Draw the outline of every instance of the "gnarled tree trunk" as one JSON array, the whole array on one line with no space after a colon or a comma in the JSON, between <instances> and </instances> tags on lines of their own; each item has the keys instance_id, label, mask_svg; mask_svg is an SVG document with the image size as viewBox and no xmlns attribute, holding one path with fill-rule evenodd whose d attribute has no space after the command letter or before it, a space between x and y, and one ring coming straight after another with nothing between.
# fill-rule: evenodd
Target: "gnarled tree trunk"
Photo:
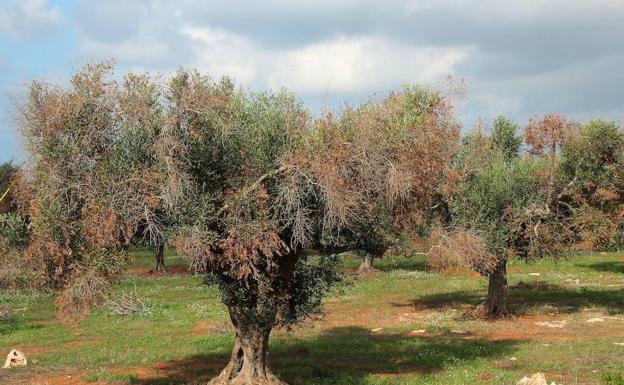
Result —
<instances>
[{"instance_id":1,"label":"gnarled tree trunk","mask_svg":"<svg viewBox=\"0 0 624 385\"><path fill-rule=\"evenodd\" d=\"M156 246L155 255L155 266L154 271L157 272L166 272L165 264L164 259L164 243L160 243Z\"/></svg>"},{"instance_id":2,"label":"gnarled tree trunk","mask_svg":"<svg viewBox=\"0 0 624 385\"><path fill-rule=\"evenodd\" d=\"M262 323L248 320L241 316L241 312L238 309L230 307L230 317L236 332L236 337L231 357L229 362L219 375L208 383L210 385L287 385L273 375L268 364L268 344L269 336L273 327L274 320Z\"/></svg>"},{"instance_id":3,"label":"gnarled tree trunk","mask_svg":"<svg viewBox=\"0 0 624 385\"><path fill-rule=\"evenodd\" d=\"M507 301L507 290L506 261L504 258L498 265L493 272L489 274L488 294L486 300L483 305L485 315L494 318L498 318L508 314Z\"/></svg>"},{"instance_id":4,"label":"gnarled tree trunk","mask_svg":"<svg viewBox=\"0 0 624 385\"><path fill-rule=\"evenodd\" d=\"M373 263L375 256L371 253L366 253L362 258L361 264L360 265L358 269L358 273L364 273L369 272L374 270Z\"/></svg>"}]
</instances>

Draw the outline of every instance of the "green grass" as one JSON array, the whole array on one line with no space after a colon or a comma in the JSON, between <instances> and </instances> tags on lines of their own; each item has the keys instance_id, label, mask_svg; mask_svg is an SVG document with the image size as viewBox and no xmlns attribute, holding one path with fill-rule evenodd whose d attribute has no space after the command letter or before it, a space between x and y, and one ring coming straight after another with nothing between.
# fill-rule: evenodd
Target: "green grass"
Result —
<instances>
[{"instance_id":1,"label":"green grass","mask_svg":"<svg viewBox=\"0 0 624 385\"><path fill-rule=\"evenodd\" d=\"M462 317L463 313L481 301L486 289L486 280L471 273L439 274L426 271L423 258L398 258L376 261L381 273L352 278L352 285L337 291L326 300L324 319L308 323L290 332L277 330L271 339L272 365L277 374L292 385L333 384L512 384L522 377L538 371L546 372L548 381L569 384L618 384L624 373L624 347L613 343L624 343L624 256L616 254L581 255L555 261L546 259L530 264L512 260L509 267L510 303L517 318L496 322L489 322ZM130 272L115 288L116 295L131 291L146 299L152 311L148 316L121 317L101 307L76 325L64 325L55 320L53 298L35 292L0 290L0 303L16 310L8 321L0 322L0 352L19 346L29 358L29 368L0 371L0 384L27 383L30 377L70 373L87 382L151 385L201 383L216 375L226 362L233 340L233 334L222 326L227 324L227 315L216 290L201 286L201 278L179 273L184 259L167 253L167 264L174 273L149 275L153 256L151 250L136 250ZM566 327L560 329L537 326L535 322L543 319L566 321ZM357 267L357 258L345 257L344 265L348 270ZM593 317L603 317L605 322L590 324L585 321ZM419 328L427 331L421 334L409 333ZM464 334L452 333L459 328Z\"/></svg>"}]
</instances>

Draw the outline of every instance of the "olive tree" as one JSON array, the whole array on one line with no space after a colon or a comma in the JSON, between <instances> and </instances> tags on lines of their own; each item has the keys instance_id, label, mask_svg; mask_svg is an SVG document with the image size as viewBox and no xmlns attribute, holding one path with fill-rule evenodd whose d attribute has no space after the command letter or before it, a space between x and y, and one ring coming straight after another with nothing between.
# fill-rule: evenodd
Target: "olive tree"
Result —
<instances>
[{"instance_id":1,"label":"olive tree","mask_svg":"<svg viewBox=\"0 0 624 385\"><path fill-rule=\"evenodd\" d=\"M491 135L491 138L493 146L503 153L506 158L511 159L515 158L519 156L521 147L523 143L523 138L518 133L519 129L518 125L511 120L501 115L494 119Z\"/></svg>"},{"instance_id":2,"label":"olive tree","mask_svg":"<svg viewBox=\"0 0 624 385\"><path fill-rule=\"evenodd\" d=\"M347 108L336 118L329 116L322 128L325 136L339 138L344 143L348 143L349 161L357 172L351 174L351 182L358 190L358 203L354 208L353 220L337 237L327 240L327 244L358 251L362 254L362 262L358 271L363 272L373 268L373 260L380 257L392 246L397 246L403 239L415 237L427 222L435 205L434 201L445 185L453 157L458 146L459 126L453 115L453 107L449 99L434 90L420 86L404 86L401 92L395 92L380 101L371 101L355 108Z\"/></svg>"},{"instance_id":3,"label":"olive tree","mask_svg":"<svg viewBox=\"0 0 624 385\"><path fill-rule=\"evenodd\" d=\"M560 175L561 183L567 186L565 193L573 213L580 237L591 242L593 246L603 249L615 249L624 247L624 132L613 122L598 120L593 120L572 131L562 145L560 156Z\"/></svg>"},{"instance_id":4,"label":"olive tree","mask_svg":"<svg viewBox=\"0 0 624 385\"><path fill-rule=\"evenodd\" d=\"M557 165L548 154L548 158L527 156L521 157L518 153L518 137L515 133L517 127L506 129L509 140L500 141L496 125L492 135L477 133L466 137L456 165L463 176L450 196L450 203L454 235L466 238L466 230L472 237L473 242L484 246L470 248L463 245L458 246L468 264L477 271L488 277L488 291L486 299L479 309L484 316L499 317L508 314L506 261L515 256L527 260L558 252L571 240L568 206L563 201L561 187L551 179L555 172L550 168ZM476 250L482 255L472 255Z\"/></svg>"},{"instance_id":5,"label":"olive tree","mask_svg":"<svg viewBox=\"0 0 624 385\"><path fill-rule=\"evenodd\" d=\"M493 153L484 160L484 164L459 183L451 201L451 207L454 224L474 232L482 237L485 243L487 252L493 261L486 264L475 266L478 271L488 276L489 281L487 298L484 303L484 310L487 315L498 316L507 314L507 288L506 265L513 242L514 231L516 227L515 214L529 206L533 201L534 192L538 190L539 186L535 177L535 164L530 160L513 159L510 163L503 154Z\"/></svg>"},{"instance_id":6,"label":"olive tree","mask_svg":"<svg viewBox=\"0 0 624 385\"><path fill-rule=\"evenodd\" d=\"M180 71L167 86L167 116L162 138L161 162L167 169L168 180L165 184L172 221L170 233L178 250L190 258L191 265L196 272L205 273L209 281L218 285L236 334L231 360L213 384L247 384L282 383L271 372L268 365L268 341L274 327L287 326L319 312L322 296L338 278L335 256L309 257L304 251L319 227L333 225L329 217L333 215L320 198L325 191L324 183L294 164L293 158L304 159L303 151L311 128L309 114L298 100L286 90L273 93L248 93L236 88L231 80L226 78L216 82L193 71ZM320 223L324 216L328 223Z\"/></svg>"},{"instance_id":7,"label":"olive tree","mask_svg":"<svg viewBox=\"0 0 624 385\"><path fill-rule=\"evenodd\" d=\"M388 214L393 222L400 212L403 218L418 217L420 208L430 205L430 193L438 187L442 164L452 156L452 139L457 133L457 124L450 119L450 107L440 95L418 88L407 88L381 101L344 111L336 119L331 113L313 121L305 108L287 91L272 93L248 93L237 89L229 78L216 82L193 71L182 71L169 83L167 122L162 140L169 152L161 156L168 169L167 196L171 197L171 216L177 220L172 230L177 248L191 259L191 265L218 285L236 333L231 360L212 384L280 383L268 367L268 340L273 327L285 327L318 313L322 297L338 278L336 257L324 252L341 248L366 248L343 239L357 233L353 229L366 228L359 235L372 233L368 221ZM312 248L322 252L313 258L304 252ZM363 242L386 244L376 236Z\"/></svg>"}]
</instances>

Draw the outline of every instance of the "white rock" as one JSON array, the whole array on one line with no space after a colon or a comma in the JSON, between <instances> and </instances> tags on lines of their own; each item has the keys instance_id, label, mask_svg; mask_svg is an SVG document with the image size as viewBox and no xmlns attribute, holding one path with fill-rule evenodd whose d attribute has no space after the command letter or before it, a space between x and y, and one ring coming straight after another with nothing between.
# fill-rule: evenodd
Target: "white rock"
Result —
<instances>
[{"instance_id":1,"label":"white rock","mask_svg":"<svg viewBox=\"0 0 624 385\"><path fill-rule=\"evenodd\" d=\"M26 357L23 352L19 351L20 350L12 349L8 355L3 368L8 368L12 367L25 366L27 365L27 361Z\"/></svg>"},{"instance_id":2,"label":"white rock","mask_svg":"<svg viewBox=\"0 0 624 385\"><path fill-rule=\"evenodd\" d=\"M383 330L383 328L375 328L370 330L373 332L378 332Z\"/></svg>"},{"instance_id":3,"label":"white rock","mask_svg":"<svg viewBox=\"0 0 624 385\"><path fill-rule=\"evenodd\" d=\"M427 331L424 329L420 329L418 330L414 330L410 333L417 334L425 333Z\"/></svg>"},{"instance_id":4,"label":"white rock","mask_svg":"<svg viewBox=\"0 0 624 385\"><path fill-rule=\"evenodd\" d=\"M530 378L525 376L520 380L515 384L517 385L548 385L548 384L543 373L534 373ZM551 385L556 385L553 381Z\"/></svg>"},{"instance_id":5,"label":"white rock","mask_svg":"<svg viewBox=\"0 0 624 385\"><path fill-rule=\"evenodd\" d=\"M455 329L454 329L450 331L451 333L458 334L466 334L467 332L463 330Z\"/></svg>"},{"instance_id":6,"label":"white rock","mask_svg":"<svg viewBox=\"0 0 624 385\"><path fill-rule=\"evenodd\" d=\"M554 321L550 322L550 321L539 322L535 322L536 325L543 326L551 328L563 328L567 326L567 321L563 320L565 321Z\"/></svg>"},{"instance_id":7,"label":"white rock","mask_svg":"<svg viewBox=\"0 0 624 385\"><path fill-rule=\"evenodd\" d=\"M542 274L538 273L529 273L529 276L539 276Z\"/></svg>"},{"instance_id":8,"label":"white rock","mask_svg":"<svg viewBox=\"0 0 624 385\"><path fill-rule=\"evenodd\" d=\"M604 322L604 319L603 318L595 317L597 318L592 318L587 320L586 322L591 323L600 322Z\"/></svg>"}]
</instances>

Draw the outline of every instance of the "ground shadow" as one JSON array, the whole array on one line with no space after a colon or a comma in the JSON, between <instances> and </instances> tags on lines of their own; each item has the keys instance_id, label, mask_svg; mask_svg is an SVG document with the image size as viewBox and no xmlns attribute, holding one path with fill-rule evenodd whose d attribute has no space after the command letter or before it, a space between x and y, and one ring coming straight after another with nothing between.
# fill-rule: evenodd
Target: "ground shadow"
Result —
<instances>
[{"instance_id":1,"label":"ground shadow","mask_svg":"<svg viewBox=\"0 0 624 385\"><path fill-rule=\"evenodd\" d=\"M606 272L624 274L624 262L614 261L607 262L601 262L582 266L593 269L602 272Z\"/></svg>"},{"instance_id":2,"label":"ground shadow","mask_svg":"<svg viewBox=\"0 0 624 385\"><path fill-rule=\"evenodd\" d=\"M332 328L313 338L303 339L272 339L272 368L280 378L292 385L332 384L336 383L356 385L368 383L366 378L371 374L395 376L400 375L426 375L438 372L455 365L459 362L467 362L485 357L498 357L514 352L517 341L492 341L461 338L455 335L444 335L432 337L373 333L368 329L356 327ZM159 365L159 373L153 377L132 381L133 385L201 384L217 375L222 367L226 364L229 353L194 356L176 361L172 361Z\"/></svg>"},{"instance_id":3,"label":"ground shadow","mask_svg":"<svg viewBox=\"0 0 624 385\"><path fill-rule=\"evenodd\" d=\"M554 306L562 312L578 312L584 309L597 306L605 308L609 314L616 314L624 312L624 290L620 289L614 290L602 290L583 287L575 288L567 288L542 282L525 283L521 282L519 284L509 287L508 298L509 307L513 314L523 315L528 309L541 306ZM485 291L475 290L471 291L464 291L448 292L424 296L409 303L416 308L433 309L440 309L479 305L484 299ZM405 306L405 304L394 304L398 306Z\"/></svg>"},{"instance_id":4,"label":"ground shadow","mask_svg":"<svg viewBox=\"0 0 624 385\"><path fill-rule=\"evenodd\" d=\"M425 259L419 256L410 257L392 258L394 257L380 259L375 261L375 269L385 272L396 270L417 271L428 271L427 268Z\"/></svg>"},{"instance_id":5,"label":"ground shadow","mask_svg":"<svg viewBox=\"0 0 624 385\"><path fill-rule=\"evenodd\" d=\"M19 319L15 316L11 316L6 320L0 321L0 335L8 335L19 332L29 330L34 330L39 329L43 327L43 325L34 323Z\"/></svg>"}]
</instances>

